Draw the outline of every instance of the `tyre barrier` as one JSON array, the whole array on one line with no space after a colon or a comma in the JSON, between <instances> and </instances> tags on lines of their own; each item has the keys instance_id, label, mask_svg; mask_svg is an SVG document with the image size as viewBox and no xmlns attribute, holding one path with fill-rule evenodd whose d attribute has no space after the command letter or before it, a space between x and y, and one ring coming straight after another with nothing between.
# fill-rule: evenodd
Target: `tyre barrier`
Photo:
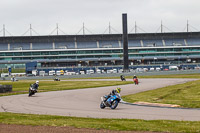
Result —
<instances>
[{"instance_id":1,"label":"tyre barrier","mask_svg":"<svg viewBox=\"0 0 200 133\"><path fill-rule=\"evenodd\" d=\"M0 85L0 93L12 92L12 85Z\"/></svg>"}]
</instances>

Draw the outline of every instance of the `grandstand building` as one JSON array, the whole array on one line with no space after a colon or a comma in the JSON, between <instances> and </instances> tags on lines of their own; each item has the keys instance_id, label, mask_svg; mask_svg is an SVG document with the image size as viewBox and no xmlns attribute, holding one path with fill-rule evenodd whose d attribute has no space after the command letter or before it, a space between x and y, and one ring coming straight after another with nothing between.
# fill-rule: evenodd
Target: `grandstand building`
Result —
<instances>
[{"instance_id":1,"label":"grandstand building","mask_svg":"<svg viewBox=\"0 0 200 133\"><path fill-rule=\"evenodd\" d=\"M43 36L22 36L4 37L0 37L0 64L1 68L14 67L24 67L26 62L32 62L36 61L39 67L72 67L95 66L117 66L123 64L123 51L122 34L97 34L93 35L65 35ZM129 65L148 64L146 65L155 64L171 64L194 63L200 63L200 32L180 32L178 33L148 33L132 34L128 34L128 45Z\"/></svg>"}]
</instances>

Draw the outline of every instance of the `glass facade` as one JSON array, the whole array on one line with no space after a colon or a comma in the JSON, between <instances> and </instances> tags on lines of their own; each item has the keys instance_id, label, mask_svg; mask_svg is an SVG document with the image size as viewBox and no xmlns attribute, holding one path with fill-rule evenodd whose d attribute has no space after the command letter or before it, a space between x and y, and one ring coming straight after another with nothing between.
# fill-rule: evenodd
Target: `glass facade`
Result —
<instances>
[{"instance_id":1,"label":"glass facade","mask_svg":"<svg viewBox=\"0 0 200 133\"><path fill-rule=\"evenodd\" d=\"M51 50L51 51L47 50L47 51L24 51L5 51L0 53L0 61L25 61L29 60L36 61L43 63L50 62L55 62L55 59L57 64L64 62L72 62L76 65L81 61L86 61L85 65L86 63L87 65L87 61L93 62L97 65L104 64L99 62L108 62L114 62L118 61L117 65L118 65L122 64L123 58L123 49L121 48L108 48L106 49L85 49L63 50L56 49L55 51ZM161 48L129 48L128 53L129 51L129 57L130 61L133 60L143 60L143 63L155 62L155 58L158 60L162 60L163 62L169 58L173 58L175 60L181 60L184 62L188 58L195 58L195 60L199 62L200 52L200 47L188 47L184 46L186 47L173 48L169 47Z\"/></svg>"},{"instance_id":2,"label":"glass facade","mask_svg":"<svg viewBox=\"0 0 200 133\"><path fill-rule=\"evenodd\" d=\"M51 36L35 37L24 37L0 38L0 64L24 64L31 61L36 61L44 66L77 66L81 63L81 66L104 65L123 65L123 46L122 35L99 35L71 36ZM149 33L145 34L130 34L128 42L129 47L128 51L129 55L129 64L145 64L171 62L179 62L186 63L190 58L192 62L200 63L200 32L198 33L174 33L153 34Z\"/></svg>"},{"instance_id":3,"label":"glass facade","mask_svg":"<svg viewBox=\"0 0 200 133\"><path fill-rule=\"evenodd\" d=\"M113 57L122 57L123 51L122 47L117 49L101 50L98 49L86 50L79 49L67 51L58 51L60 50L54 51L42 51L38 52L38 51L21 52L13 51L5 52L5 51L0 53L0 60L23 60L46 59L61 59L65 58L78 59L84 58L82 59L93 58ZM199 55L200 57L200 47L195 47L189 48L185 47L181 48L169 48L165 47L165 48L139 48L135 49L133 48L129 48L128 53L129 51L129 57L137 57L152 56L161 57L166 56L164 57L171 56L180 56Z\"/></svg>"}]
</instances>

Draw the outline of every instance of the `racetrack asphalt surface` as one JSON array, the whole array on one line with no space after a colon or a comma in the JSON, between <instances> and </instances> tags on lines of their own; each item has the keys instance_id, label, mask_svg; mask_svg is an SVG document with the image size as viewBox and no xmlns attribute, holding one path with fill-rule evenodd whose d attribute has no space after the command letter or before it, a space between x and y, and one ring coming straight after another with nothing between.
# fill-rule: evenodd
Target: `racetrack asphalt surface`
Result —
<instances>
[{"instance_id":1,"label":"racetrack asphalt surface","mask_svg":"<svg viewBox=\"0 0 200 133\"><path fill-rule=\"evenodd\" d=\"M121 86L122 90L121 95L126 95L154 89L171 85L179 84L194 80L196 79L140 79L139 85L130 84L126 85L104 87L73 90L58 91L35 93L37 94L31 97L28 97L28 94L15 95L11 96L6 96L0 97L0 112L12 112L16 113L39 114L55 115L64 116L74 116L78 117L99 118L120 118L133 119L156 120L175 120L200 121L200 109L194 109L174 108L160 107L144 106L124 104L120 103L115 110L109 109L111 108L100 109L100 101L101 103L100 97L111 92L111 90Z\"/></svg>"}]
</instances>

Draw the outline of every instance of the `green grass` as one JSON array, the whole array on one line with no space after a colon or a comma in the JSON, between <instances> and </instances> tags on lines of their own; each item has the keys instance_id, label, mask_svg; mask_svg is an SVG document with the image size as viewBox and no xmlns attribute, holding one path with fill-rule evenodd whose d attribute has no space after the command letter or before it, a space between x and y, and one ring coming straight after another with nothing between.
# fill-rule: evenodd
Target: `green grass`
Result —
<instances>
[{"instance_id":1,"label":"green grass","mask_svg":"<svg viewBox=\"0 0 200 133\"><path fill-rule=\"evenodd\" d=\"M53 91L66 90L78 89L91 88L107 86L114 86L119 85L130 84L133 82L129 81L125 82L117 81L47 81L43 80L45 81L40 81L39 92ZM0 84L12 85L13 87L13 92L11 93L0 93L0 96L13 95L17 94L21 94L28 93L29 86L34 83L34 81L28 80L20 80L22 81L14 82L7 82L1 81Z\"/></svg>"},{"instance_id":2,"label":"green grass","mask_svg":"<svg viewBox=\"0 0 200 133\"><path fill-rule=\"evenodd\" d=\"M139 93L135 94L127 95L128 96L123 96L123 100L131 103L139 101L155 103L175 104L182 106L180 107L193 108L200 108L200 80L196 80L198 81L193 81L182 84L175 85L157 89Z\"/></svg>"},{"instance_id":3,"label":"green grass","mask_svg":"<svg viewBox=\"0 0 200 133\"><path fill-rule=\"evenodd\" d=\"M198 73L194 73L196 74L183 74L169 75L153 75L149 76L151 75L147 76L139 76L139 78L194 78L199 79L200 78L200 74Z\"/></svg>"},{"instance_id":4,"label":"green grass","mask_svg":"<svg viewBox=\"0 0 200 133\"><path fill-rule=\"evenodd\" d=\"M12 67L12 73L25 73L25 68L17 69L13 69ZM8 73L8 69L0 69L0 74L3 73Z\"/></svg>"},{"instance_id":5,"label":"green grass","mask_svg":"<svg viewBox=\"0 0 200 133\"><path fill-rule=\"evenodd\" d=\"M195 73L193 74L176 74L172 75L174 74L168 75L152 75L140 76L140 75L136 77L141 78L191 78L200 79L200 75L199 73ZM120 79L119 75L118 77L114 76L115 77L95 77L81 78L73 78L76 79ZM125 74L125 78L127 79L131 79L134 77L132 76L126 76Z\"/></svg>"},{"instance_id":6,"label":"green grass","mask_svg":"<svg viewBox=\"0 0 200 133\"><path fill-rule=\"evenodd\" d=\"M182 121L162 120L148 120L128 119L102 119L88 118L84 118L61 116L42 115L26 114L7 113L3 112L5 113L0 113L0 123L9 124L13 124L39 126L60 126L64 127L67 126L71 126L77 128L90 128L99 130L102 129L110 130L125 131L141 131L168 132L195 133L200 132L200 127L199 129L200 121Z\"/></svg>"},{"instance_id":7,"label":"green grass","mask_svg":"<svg viewBox=\"0 0 200 133\"><path fill-rule=\"evenodd\" d=\"M82 118L59 116L44 115L22 114L10 113L4 112L0 112L0 123L9 124L31 125L34 126L60 126L64 127L67 126L71 126L77 128L90 128L99 130L100 129L112 130L123 131L142 131L165 132L196 133L200 132L200 121L183 121L161 120L151 120L125 119L102 119L86 118ZM163 103L178 104L184 107L196 108L200 108L200 80L194 81L183 84L175 85L162 88L150 91L140 93L123 97L123 100L131 102L140 101L144 101L158 103ZM40 91L50 91L61 90L76 89L105 86L111 86L115 85L128 84L133 82L106 81L62 81L58 82L48 81L40 81ZM16 91L16 93L27 93L29 85L35 81L31 81L25 80L26 81L12 82L0 82L0 84L13 84L13 91ZM191 79L199 75L193 74L189 76ZM175 76L177 78L184 77L188 77L187 75ZM166 78L171 75L167 75L163 77ZM8 94L13 94L11 93L5 93Z\"/></svg>"}]
</instances>

